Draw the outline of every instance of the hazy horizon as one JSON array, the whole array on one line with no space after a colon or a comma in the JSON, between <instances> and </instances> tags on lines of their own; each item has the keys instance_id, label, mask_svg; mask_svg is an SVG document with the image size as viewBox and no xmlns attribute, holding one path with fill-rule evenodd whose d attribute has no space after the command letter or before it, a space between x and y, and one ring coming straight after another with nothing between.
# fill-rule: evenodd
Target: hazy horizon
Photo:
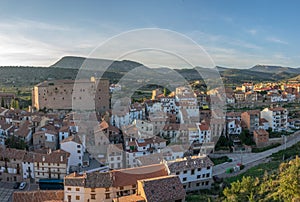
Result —
<instances>
[{"instance_id":1,"label":"hazy horizon","mask_svg":"<svg viewBox=\"0 0 300 202\"><path fill-rule=\"evenodd\" d=\"M113 37L132 30L147 28L157 28L171 30L189 38L201 46L209 55L217 66L222 66L234 68L249 68L257 64L261 64L291 67L298 67L300 63L299 50L299 37L300 28L297 22L300 2L296 1L285 2L268 0L264 1L258 0L247 2L232 0L226 2L217 0L209 1L159 1L143 2L139 1L119 2L114 1L110 2L94 1L83 2L79 1L40 1L32 0L24 2L13 1L0 1L1 14L0 25L0 42L1 46L0 57L0 66L48 66L54 63L62 57L66 55L87 57L97 47ZM155 57L155 63L160 64L160 59ZM110 51L104 57L110 59L109 57ZM131 46L124 41L124 46ZM174 65L170 60L170 66Z\"/></svg>"}]
</instances>

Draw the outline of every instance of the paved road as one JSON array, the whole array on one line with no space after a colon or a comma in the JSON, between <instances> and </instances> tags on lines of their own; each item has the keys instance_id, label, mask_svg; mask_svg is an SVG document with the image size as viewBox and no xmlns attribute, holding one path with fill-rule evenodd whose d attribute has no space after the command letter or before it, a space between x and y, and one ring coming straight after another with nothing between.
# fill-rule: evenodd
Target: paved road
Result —
<instances>
[{"instance_id":1,"label":"paved road","mask_svg":"<svg viewBox=\"0 0 300 202\"><path fill-rule=\"evenodd\" d=\"M14 189L13 188L13 187L15 183L13 182L0 182L0 201L3 202L11 202L12 200L12 196L13 192L18 191L29 191L36 190L38 189L38 185L34 184L29 184L28 182L24 190Z\"/></svg>"},{"instance_id":2,"label":"paved road","mask_svg":"<svg viewBox=\"0 0 300 202\"><path fill-rule=\"evenodd\" d=\"M230 168L236 166L237 164L242 162L242 164L247 165L248 165L252 163L266 158L274 153L275 153L286 148L284 147L290 147L300 141L300 131L298 131L294 133L294 134L287 137L286 145L284 144L272 149L259 153L241 153L217 154L213 154L214 157L223 156L227 156L234 160L231 162L225 163L214 166L213 171L213 176L222 174L227 170L225 169Z\"/></svg>"}]
</instances>

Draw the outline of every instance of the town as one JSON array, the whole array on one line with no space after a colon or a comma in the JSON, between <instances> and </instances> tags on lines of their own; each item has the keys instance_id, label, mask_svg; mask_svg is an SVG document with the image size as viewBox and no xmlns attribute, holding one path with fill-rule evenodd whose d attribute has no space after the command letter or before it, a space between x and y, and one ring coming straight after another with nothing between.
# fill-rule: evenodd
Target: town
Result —
<instances>
[{"instance_id":1,"label":"town","mask_svg":"<svg viewBox=\"0 0 300 202\"><path fill-rule=\"evenodd\" d=\"M32 104L26 109L19 109L17 95L0 93L1 104L0 115L0 183L13 187L5 196L4 200L23 201L113 201L117 202L136 201L186 201L190 194L212 189L225 178L239 173L268 160L273 153L286 149L300 142L300 112L299 108L300 94L300 83L296 81L265 83L255 83L250 81L234 88L228 86L204 90L200 81L192 81L189 85L176 87L173 91L161 86L152 90L151 98L145 98L138 102L128 97L123 97L113 104L111 99L113 94L122 91L123 86L105 79L91 77L90 79L72 80L47 80L32 87ZM292 156L282 156L283 160L296 158Z\"/></svg>"}]
</instances>

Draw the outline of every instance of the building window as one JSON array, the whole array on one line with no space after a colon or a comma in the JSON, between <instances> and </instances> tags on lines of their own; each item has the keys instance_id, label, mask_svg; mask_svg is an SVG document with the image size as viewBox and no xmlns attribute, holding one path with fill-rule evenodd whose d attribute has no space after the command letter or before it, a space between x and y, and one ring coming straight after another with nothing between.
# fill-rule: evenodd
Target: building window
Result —
<instances>
[{"instance_id":1,"label":"building window","mask_svg":"<svg viewBox=\"0 0 300 202\"><path fill-rule=\"evenodd\" d=\"M91 199L95 200L96 198L96 194L91 194Z\"/></svg>"},{"instance_id":2,"label":"building window","mask_svg":"<svg viewBox=\"0 0 300 202\"><path fill-rule=\"evenodd\" d=\"M210 168L210 166L208 166L207 169L208 171Z\"/></svg>"},{"instance_id":3,"label":"building window","mask_svg":"<svg viewBox=\"0 0 300 202\"><path fill-rule=\"evenodd\" d=\"M110 190L109 186L108 188L107 186L105 189L105 192L109 192Z\"/></svg>"},{"instance_id":4,"label":"building window","mask_svg":"<svg viewBox=\"0 0 300 202\"><path fill-rule=\"evenodd\" d=\"M106 195L105 193L106 199L110 199L110 193L106 193Z\"/></svg>"},{"instance_id":5,"label":"building window","mask_svg":"<svg viewBox=\"0 0 300 202\"><path fill-rule=\"evenodd\" d=\"M69 191L71 191L71 188L69 187L66 189Z\"/></svg>"},{"instance_id":6,"label":"building window","mask_svg":"<svg viewBox=\"0 0 300 202\"><path fill-rule=\"evenodd\" d=\"M180 173L181 172L176 172L176 175L179 175Z\"/></svg>"},{"instance_id":7,"label":"building window","mask_svg":"<svg viewBox=\"0 0 300 202\"><path fill-rule=\"evenodd\" d=\"M186 176L184 179L183 177L183 181L186 181L187 180Z\"/></svg>"},{"instance_id":8,"label":"building window","mask_svg":"<svg viewBox=\"0 0 300 202\"><path fill-rule=\"evenodd\" d=\"M208 173L207 172L206 177L209 177L210 175L210 173Z\"/></svg>"},{"instance_id":9,"label":"building window","mask_svg":"<svg viewBox=\"0 0 300 202\"><path fill-rule=\"evenodd\" d=\"M201 177L201 175L197 175L197 179L200 179Z\"/></svg>"},{"instance_id":10,"label":"building window","mask_svg":"<svg viewBox=\"0 0 300 202\"><path fill-rule=\"evenodd\" d=\"M133 186L132 184L132 188L136 188L136 187L135 183Z\"/></svg>"},{"instance_id":11,"label":"building window","mask_svg":"<svg viewBox=\"0 0 300 202\"><path fill-rule=\"evenodd\" d=\"M80 188L76 188L76 191L80 191Z\"/></svg>"},{"instance_id":12,"label":"building window","mask_svg":"<svg viewBox=\"0 0 300 202\"><path fill-rule=\"evenodd\" d=\"M205 184L208 185L209 185L209 181L206 181Z\"/></svg>"},{"instance_id":13,"label":"building window","mask_svg":"<svg viewBox=\"0 0 300 202\"><path fill-rule=\"evenodd\" d=\"M186 174L187 172L187 170L184 170L183 173Z\"/></svg>"},{"instance_id":14,"label":"building window","mask_svg":"<svg viewBox=\"0 0 300 202\"><path fill-rule=\"evenodd\" d=\"M125 188L122 186L121 185L120 190L123 190Z\"/></svg>"},{"instance_id":15,"label":"building window","mask_svg":"<svg viewBox=\"0 0 300 202\"><path fill-rule=\"evenodd\" d=\"M77 153L81 153L80 149L79 151L78 149Z\"/></svg>"},{"instance_id":16,"label":"building window","mask_svg":"<svg viewBox=\"0 0 300 202\"><path fill-rule=\"evenodd\" d=\"M91 192L95 192L95 188L91 188Z\"/></svg>"},{"instance_id":17,"label":"building window","mask_svg":"<svg viewBox=\"0 0 300 202\"><path fill-rule=\"evenodd\" d=\"M81 146L82 145L77 145L77 148L80 148Z\"/></svg>"},{"instance_id":18,"label":"building window","mask_svg":"<svg viewBox=\"0 0 300 202\"><path fill-rule=\"evenodd\" d=\"M76 200L80 200L80 196L76 196Z\"/></svg>"},{"instance_id":19,"label":"building window","mask_svg":"<svg viewBox=\"0 0 300 202\"><path fill-rule=\"evenodd\" d=\"M200 183L196 183L196 186L199 187L200 185Z\"/></svg>"},{"instance_id":20,"label":"building window","mask_svg":"<svg viewBox=\"0 0 300 202\"><path fill-rule=\"evenodd\" d=\"M195 170L193 170L195 169L191 170L191 175L194 175L195 174Z\"/></svg>"}]
</instances>

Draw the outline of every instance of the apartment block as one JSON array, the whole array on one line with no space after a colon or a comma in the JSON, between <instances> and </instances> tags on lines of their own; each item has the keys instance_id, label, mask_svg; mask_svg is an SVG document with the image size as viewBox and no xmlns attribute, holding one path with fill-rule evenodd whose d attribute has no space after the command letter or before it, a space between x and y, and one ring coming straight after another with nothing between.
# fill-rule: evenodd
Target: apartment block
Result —
<instances>
[{"instance_id":1,"label":"apartment block","mask_svg":"<svg viewBox=\"0 0 300 202\"><path fill-rule=\"evenodd\" d=\"M269 126L272 130L273 131L279 131L286 130L288 121L288 113L287 109L280 107L274 107L269 108L265 108L265 109L261 111L261 117L267 120L269 124Z\"/></svg>"}]
</instances>

